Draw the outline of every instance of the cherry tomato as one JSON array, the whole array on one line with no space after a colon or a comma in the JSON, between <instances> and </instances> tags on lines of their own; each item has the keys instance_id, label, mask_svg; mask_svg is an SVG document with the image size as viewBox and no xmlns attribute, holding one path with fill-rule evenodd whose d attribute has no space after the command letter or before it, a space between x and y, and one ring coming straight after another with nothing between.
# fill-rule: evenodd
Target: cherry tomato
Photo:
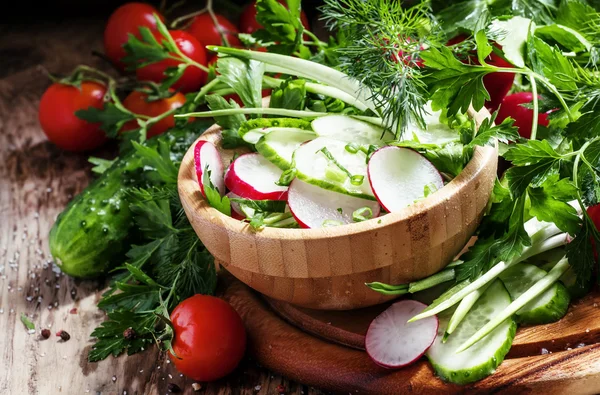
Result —
<instances>
[{"instance_id":1,"label":"cherry tomato","mask_svg":"<svg viewBox=\"0 0 600 395\"><path fill-rule=\"evenodd\" d=\"M216 297L203 295L195 295L180 303L173 311L170 318L174 328L174 339L172 345L176 356L169 353L170 358L180 372L194 380L203 381L213 381L225 376L234 370L244 355L246 344L246 335L244 325L238 313L226 302Z\"/></svg>"},{"instance_id":2,"label":"cherry tomato","mask_svg":"<svg viewBox=\"0 0 600 395\"><path fill-rule=\"evenodd\" d=\"M247 5L242 14L240 19L239 26L239 32L250 34L262 28L262 27L256 19L257 12L256 9L256 0ZM308 19L304 11L302 9L301 14L301 21L303 26L308 29L309 27ZM287 7L284 0L279 0L277 1Z\"/></svg>"},{"instance_id":3,"label":"cherry tomato","mask_svg":"<svg viewBox=\"0 0 600 395\"><path fill-rule=\"evenodd\" d=\"M186 30L199 41L203 46L212 45L227 45L222 39L219 29L223 32L229 46L234 47L241 47L242 43L237 36L238 32L237 27L234 25L222 15L216 14L216 18L218 22L218 27L214 23L211 17L207 12L194 18L191 24ZM214 57L214 53L208 53L209 57Z\"/></svg>"},{"instance_id":4,"label":"cherry tomato","mask_svg":"<svg viewBox=\"0 0 600 395\"><path fill-rule=\"evenodd\" d=\"M103 99L107 89L105 85L94 81L83 81L80 88L70 85L54 83L44 92L39 105L39 121L44 132L49 140L64 150L73 151L87 151L100 147L107 139L106 134L100 129L100 125L82 120L75 115L75 111L87 109L91 107L101 109L104 103Z\"/></svg>"},{"instance_id":5,"label":"cherry tomato","mask_svg":"<svg viewBox=\"0 0 600 395\"><path fill-rule=\"evenodd\" d=\"M189 33L179 30L171 30L170 33L178 48L188 57L194 61L204 66L207 66L206 52L201 43ZM165 70L176 67L183 62L173 59L166 59L159 62L153 63L137 69L136 74L138 80L160 82L165 79ZM198 67L191 65L186 68L180 79L172 85L173 89L186 93L196 91L204 84L206 77L206 73ZM153 32L154 37L160 42L165 38L158 32Z\"/></svg>"},{"instance_id":6,"label":"cherry tomato","mask_svg":"<svg viewBox=\"0 0 600 395\"><path fill-rule=\"evenodd\" d=\"M123 5L113 12L108 21L104 33L104 44L105 52L109 59L118 67L122 70L125 70L125 65L121 60L126 54L123 46L128 40L130 33L140 38L139 27L147 27L152 30L156 30L156 21L154 15L156 13L163 22L165 18L160 14L156 8L148 4L143 3L131 2Z\"/></svg>"},{"instance_id":7,"label":"cherry tomato","mask_svg":"<svg viewBox=\"0 0 600 395\"><path fill-rule=\"evenodd\" d=\"M162 114L172 109L181 107L186 101L185 96L178 92L170 97L149 102L145 93L133 91L123 100L124 107L136 114L146 115L152 117ZM175 126L175 120L173 115L169 115L151 126L147 131L148 138L161 134ZM121 132L137 129L139 126L135 120L131 120L123 125Z\"/></svg>"},{"instance_id":8,"label":"cherry tomato","mask_svg":"<svg viewBox=\"0 0 600 395\"><path fill-rule=\"evenodd\" d=\"M496 111L512 87L515 75L514 73L502 73L498 72L486 75L483 79L484 86L490 95L490 100L485 102L485 106L492 111ZM493 52L486 59L487 63L498 67L513 68L514 66ZM447 41L447 45L454 45L464 41L467 37L464 35L459 35ZM469 61L475 64L479 64L476 53L469 56ZM496 43L492 44L501 50L501 46Z\"/></svg>"},{"instance_id":9,"label":"cherry tomato","mask_svg":"<svg viewBox=\"0 0 600 395\"><path fill-rule=\"evenodd\" d=\"M532 129L533 118L534 114L533 110L522 106L521 104L531 103L533 100L533 94L529 92L519 92L506 96L503 100L498 113L497 122L501 122L509 116L515 119L514 126L518 127L518 131L521 136L525 138L530 138ZM549 122L547 113L538 113L538 124L544 126L548 126Z\"/></svg>"}]
</instances>

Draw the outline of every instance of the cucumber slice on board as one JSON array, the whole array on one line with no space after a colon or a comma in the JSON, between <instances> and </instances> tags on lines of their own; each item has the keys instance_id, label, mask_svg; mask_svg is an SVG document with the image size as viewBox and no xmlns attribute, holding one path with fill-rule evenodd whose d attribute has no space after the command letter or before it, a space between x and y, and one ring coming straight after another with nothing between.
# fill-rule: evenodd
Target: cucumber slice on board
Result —
<instances>
[{"instance_id":1,"label":"cucumber slice on board","mask_svg":"<svg viewBox=\"0 0 600 395\"><path fill-rule=\"evenodd\" d=\"M531 301L517 312L516 317L519 322L525 324L543 324L557 321L566 314L570 300L569 292L562 283L557 282L538 297ZM509 268L500 275L500 279L503 281L513 300L516 299L547 274L547 272L531 264L519 263Z\"/></svg>"},{"instance_id":2,"label":"cucumber slice on board","mask_svg":"<svg viewBox=\"0 0 600 395\"><path fill-rule=\"evenodd\" d=\"M310 184L326 189L365 199L376 200L368 180L367 173L366 154L361 151L350 153L345 148L346 142L325 137L319 137L296 148L293 156L298 178ZM351 175L364 177L359 185L354 185L350 177L322 152L323 148L327 149L336 162L348 171Z\"/></svg>"},{"instance_id":3,"label":"cucumber slice on board","mask_svg":"<svg viewBox=\"0 0 600 395\"><path fill-rule=\"evenodd\" d=\"M282 128L270 132L264 135L257 141L255 146L256 150L272 163L281 169L286 170L292 167L292 160L294 152L302 143L313 139L317 136L311 132L298 129L289 130Z\"/></svg>"},{"instance_id":4,"label":"cucumber slice on board","mask_svg":"<svg viewBox=\"0 0 600 395\"><path fill-rule=\"evenodd\" d=\"M346 142L350 142L361 145L385 145L386 141L394 140L394 135L375 125L344 115L327 115L329 116L319 117L312 121L312 128L319 137L328 137Z\"/></svg>"},{"instance_id":5,"label":"cucumber slice on board","mask_svg":"<svg viewBox=\"0 0 600 395\"><path fill-rule=\"evenodd\" d=\"M456 350L478 330L482 327L511 303L510 295L501 281L495 280L477 301L455 331L444 343L442 339L451 315L446 312L439 316L439 323L438 334L433 344L427 352L427 356L438 376L447 381L458 384L467 384L481 379L493 373L503 360L510 348L516 332L517 324L512 318L508 319L480 341L467 350L457 354Z\"/></svg>"}]
</instances>

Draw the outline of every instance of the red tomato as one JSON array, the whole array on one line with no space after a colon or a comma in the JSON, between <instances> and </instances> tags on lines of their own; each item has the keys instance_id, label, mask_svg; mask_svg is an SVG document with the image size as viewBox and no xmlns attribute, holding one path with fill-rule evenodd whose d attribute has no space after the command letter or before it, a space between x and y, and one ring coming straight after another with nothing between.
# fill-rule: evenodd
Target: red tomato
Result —
<instances>
[{"instance_id":1,"label":"red tomato","mask_svg":"<svg viewBox=\"0 0 600 395\"><path fill-rule=\"evenodd\" d=\"M257 30L261 29L263 25L260 25L256 19L257 12L256 9L256 0L247 5L242 14L240 19L239 26L239 32L250 34ZM302 9L301 14L301 21L303 26L307 29L309 29L308 19L304 11ZM287 8L286 3L282 0L277 1L282 4Z\"/></svg>"},{"instance_id":2,"label":"red tomato","mask_svg":"<svg viewBox=\"0 0 600 395\"><path fill-rule=\"evenodd\" d=\"M244 325L238 313L226 302L216 297L203 295L195 295L180 303L173 311L170 318L174 327L174 339L172 345L176 356L169 354L171 360L179 371L188 377L200 381L213 381L225 376L234 370L244 355L246 344L246 335Z\"/></svg>"},{"instance_id":3,"label":"red tomato","mask_svg":"<svg viewBox=\"0 0 600 395\"><path fill-rule=\"evenodd\" d=\"M139 27L147 27L152 30L156 30L156 21L153 14L159 15L160 19L164 22L164 17L160 14L156 8L148 4L143 3L131 2L123 5L113 12L108 21L104 33L104 44L105 52L109 59L118 67L124 71L125 65L121 60L126 54L123 46L128 40L129 34L133 34L140 39Z\"/></svg>"},{"instance_id":4,"label":"red tomato","mask_svg":"<svg viewBox=\"0 0 600 395\"><path fill-rule=\"evenodd\" d=\"M497 122L501 122L509 116L515 119L514 126L518 127L518 131L521 136L525 138L530 138L532 129L533 118L534 114L533 110L522 106L521 104L531 103L533 100L533 94L529 92L519 92L506 96L503 100L498 113ZM547 113L540 113L538 116L538 124L544 126L548 126L549 122Z\"/></svg>"},{"instance_id":5,"label":"red tomato","mask_svg":"<svg viewBox=\"0 0 600 395\"><path fill-rule=\"evenodd\" d=\"M185 96L178 92L169 98L161 99L150 102L147 101L147 94L133 90L123 101L124 107L136 114L146 115L152 117L157 116L173 109L181 107L186 101ZM175 120L173 115L170 115L151 126L147 132L148 138L161 134L175 126ZM131 120L123 125L121 132L137 129L139 126L135 120Z\"/></svg>"},{"instance_id":6,"label":"red tomato","mask_svg":"<svg viewBox=\"0 0 600 395\"><path fill-rule=\"evenodd\" d=\"M87 151L100 147L107 139L106 134L100 129L100 125L89 123L77 117L74 112L92 107L102 109L104 103L103 99L107 89L105 85L94 81L83 81L80 88L70 85L54 83L44 92L39 105L39 121L44 132L49 140L64 150L73 151Z\"/></svg>"},{"instance_id":7,"label":"red tomato","mask_svg":"<svg viewBox=\"0 0 600 395\"><path fill-rule=\"evenodd\" d=\"M203 46L212 45L227 45L223 41L219 29L220 28L227 40L229 46L234 47L241 47L242 43L237 36L238 32L237 27L234 25L222 15L216 14L218 25L215 25L211 17L207 12L194 18L191 24L186 30L197 39ZM208 53L209 57L213 57L215 53Z\"/></svg>"},{"instance_id":8,"label":"red tomato","mask_svg":"<svg viewBox=\"0 0 600 395\"><path fill-rule=\"evenodd\" d=\"M506 96L512 87L515 75L514 73L492 73L487 75L483 79L484 85L490 96L490 100L485 102L485 106L489 109L493 111L497 110L505 96ZM489 64L498 67L513 68L514 66L500 57L500 56L492 52L485 61ZM464 41L467 37L464 35L459 35L447 41L447 45L454 45ZM479 64L476 54L469 56L471 62L475 64ZM494 43L497 48L501 48L498 44Z\"/></svg>"},{"instance_id":9,"label":"red tomato","mask_svg":"<svg viewBox=\"0 0 600 395\"><path fill-rule=\"evenodd\" d=\"M204 66L207 65L206 51L200 42L190 34L184 31L178 30L171 30L170 33L178 48L188 57L194 61ZM183 62L173 59L166 59L159 62L153 63L136 70L136 75L138 80L160 82L165 79L164 72L169 68L176 67ZM204 84L206 77L206 73L197 67L193 66L188 66L179 80L172 85L173 89L186 93L196 91ZM153 32L154 37L160 42L165 38L158 32Z\"/></svg>"}]
</instances>

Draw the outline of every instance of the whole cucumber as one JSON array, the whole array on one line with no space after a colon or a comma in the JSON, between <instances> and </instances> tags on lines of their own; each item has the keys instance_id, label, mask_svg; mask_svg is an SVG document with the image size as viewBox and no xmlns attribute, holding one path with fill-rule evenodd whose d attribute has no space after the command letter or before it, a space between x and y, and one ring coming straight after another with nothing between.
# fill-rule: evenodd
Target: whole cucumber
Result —
<instances>
[{"instance_id":1,"label":"whole cucumber","mask_svg":"<svg viewBox=\"0 0 600 395\"><path fill-rule=\"evenodd\" d=\"M154 170L145 167L138 153L134 150L123 155L80 194L73 199L58 217L49 234L50 251L56 263L64 273L77 278L90 278L100 276L116 265L123 262L124 255L137 235L128 202L128 190L135 187L146 187L160 184ZM160 140L167 142L171 148L171 159L178 166L186 151L198 135L198 128L186 128L182 130L174 130L142 143L150 147L156 147Z\"/></svg>"}]
</instances>

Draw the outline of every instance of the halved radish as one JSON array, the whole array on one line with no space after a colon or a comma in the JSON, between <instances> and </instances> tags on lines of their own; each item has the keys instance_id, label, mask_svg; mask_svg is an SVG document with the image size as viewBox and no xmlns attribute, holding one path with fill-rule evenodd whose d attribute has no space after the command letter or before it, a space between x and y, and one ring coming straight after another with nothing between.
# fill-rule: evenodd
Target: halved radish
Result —
<instances>
[{"instance_id":1,"label":"halved radish","mask_svg":"<svg viewBox=\"0 0 600 395\"><path fill-rule=\"evenodd\" d=\"M196 173L201 192L205 198L204 184L206 180L203 180L203 175L205 170L210 171L210 180L215 188L217 188L222 197L225 193L224 170L220 154L214 144L207 141L201 140L196 143L194 150L194 160Z\"/></svg>"},{"instance_id":2,"label":"halved radish","mask_svg":"<svg viewBox=\"0 0 600 395\"><path fill-rule=\"evenodd\" d=\"M244 220L246 217L242 211L240 207L240 204L234 201L230 201L231 207L231 217L238 220ZM231 199L236 198L240 198L240 196L233 193L234 192L228 192L226 196Z\"/></svg>"},{"instance_id":3,"label":"halved radish","mask_svg":"<svg viewBox=\"0 0 600 395\"><path fill-rule=\"evenodd\" d=\"M387 146L376 151L368 162L368 175L370 184L374 194L383 207L389 212L399 211L425 196L426 186L433 192L444 186L442 177L432 163L423 156L411 149L392 146Z\"/></svg>"},{"instance_id":4,"label":"halved radish","mask_svg":"<svg viewBox=\"0 0 600 395\"><path fill-rule=\"evenodd\" d=\"M426 305L420 302L412 300L403 300L392 305L372 321L368 329L365 339L365 347L368 354L375 363L386 368L399 368L415 362L428 350L436 338L438 327L438 320L435 316L409 323L407 321L425 309Z\"/></svg>"},{"instance_id":5,"label":"halved radish","mask_svg":"<svg viewBox=\"0 0 600 395\"><path fill-rule=\"evenodd\" d=\"M302 228L319 228L326 224L344 224L353 223L353 214L356 210L367 207L372 211L374 218L380 215L380 206L378 202L370 200L355 197L321 188L311 184L306 183L298 179L294 179L290 185L288 193L288 204L293 215Z\"/></svg>"},{"instance_id":6,"label":"halved radish","mask_svg":"<svg viewBox=\"0 0 600 395\"><path fill-rule=\"evenodd\" d=\"M231 191L240 196L247 199L258 200L286 200L288 187L275 184L281 178L282 170L257 153L248 153L240 156L232 162L225 176L225 184Z\"/></svg>"}]
</instances>

